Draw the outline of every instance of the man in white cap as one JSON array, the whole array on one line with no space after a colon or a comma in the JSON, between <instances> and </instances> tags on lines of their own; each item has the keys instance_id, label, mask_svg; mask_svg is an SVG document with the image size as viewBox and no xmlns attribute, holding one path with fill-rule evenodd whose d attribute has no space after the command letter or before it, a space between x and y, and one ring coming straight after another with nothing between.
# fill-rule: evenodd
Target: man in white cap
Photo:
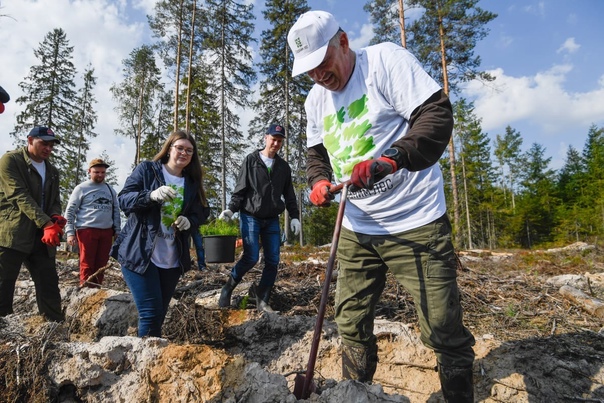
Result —
<instances>
[{"instance_id":1,"label":"man in white cap","mask_svg":"<svg viewBox=\"0 0 604 403\"><path fill-rule=\"evenodd\" d=\"M80 287L99 288L103 281L104 273L98 271L107 264L114 237L119 234L121 226L120 212L115 190L105 182L106 172L110 165L100 158L95 158L89 164L88 172L90 179L76 186L73 191L68 202L65 215L67 219L67 224L65 228L68 244L73 246L78 245L80 265Z\"/></svg>"},{"instance_id":2,"label":"man in white cap","mask_svg":"<svg viewBox=\"0 0 604 403\"><path fill-rule=\"evenodd\" d=\"M456 279L458 263L451 239L451 226L446 213L443 179L438 162L450 139L453 125L452 109L448 97L408 51L392 43L384 43L354 51L349 46L349 38L331 14L323 11L310 11L300 16L288 33L288 43L294 55L292 75L307 73L315 83L306 100L308 157L307 172L311 202L318 206L327 206L332 198L332 177L339 183L350 182L350 191L338 247L339 266L336 297L335 318L342 340L342 374L344 378L371 383L378 362L376 337L373 332L376 306L384 288L388 269L413 296L418 315L422 342L435 352L443 394L447 402L473 402L473 385L474 337L463 324L459 292Z\"/></svg>"}]
</instances>

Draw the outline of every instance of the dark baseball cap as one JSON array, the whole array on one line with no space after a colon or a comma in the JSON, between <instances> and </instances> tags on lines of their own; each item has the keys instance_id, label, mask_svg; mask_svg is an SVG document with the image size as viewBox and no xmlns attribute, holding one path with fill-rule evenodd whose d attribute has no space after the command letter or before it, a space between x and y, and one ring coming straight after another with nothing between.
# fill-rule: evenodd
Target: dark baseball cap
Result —
<instances>
[{"instance_id":1,"label":"dark baseball cap","mask_svg":"<svg viewBox=\"0 0 604 403\"><path fill-rule=\"evenodd\" d=\"M60 139L57 138L54 133L51 129L43 126L37 126L32 129L28 135L28 137L34 137L39 138L45 141L53 141L58 144L60 144Z\"/></svg>"},{"instance_id":2,"label":"dark baseball cap","mask_svg":"<svg viewBox=\"0 0 604 403\"><path fill-rule=\"evenodd\" d=\"M280 136L285 137L285 131L284 127L278 124L271 124L268 129L267 132L267 134L272 135L276 135Z\"/></svg>"}]
</instances>

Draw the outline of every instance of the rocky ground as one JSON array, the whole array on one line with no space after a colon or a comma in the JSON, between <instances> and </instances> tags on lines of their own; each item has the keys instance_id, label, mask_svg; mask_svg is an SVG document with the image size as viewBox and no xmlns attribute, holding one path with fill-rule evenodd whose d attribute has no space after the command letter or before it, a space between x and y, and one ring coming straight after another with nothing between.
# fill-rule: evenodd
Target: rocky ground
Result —
<instances>
[{"instance_id":1,"label":"rocky ground","mask_svg":"<svg viewBox=\"0 0 604 403\"><path fill-rule=\"evenodd\" d=\"M283 247L279 278L270 304L280 313L259 313L246 297L250 284L260 276L260 265L234 290L235 309L218 309L218 294L232 265L211 265L209 271L191 271L181 280L164 326L164 338L136 338L136 310L116 262L107 271L102 289L78 289L77 255L65 252L59 254L59 274L67 320L61 324L45 322L37 313L34 290L27 271L23 268L15 296L16 313L0 320L0 402L295 402L294 387L296 374L306 373L329 249ZM462 293L466 324L477 338L474 370L476 401L486 402L604 402L604 304L604 252L596 246L577 243L561 249L504 252L460 251L459 283ZM317 390L305 402L442 402L433 353L419 342L415 307L406 292L390 277L379 306L376 325L379 347L379 366L372 385L340 380L340 343L333 321L333 295L337 271L332 282L313 378ZM573 297L562 291L575 290Z\"/></svg>"}]
</instances>

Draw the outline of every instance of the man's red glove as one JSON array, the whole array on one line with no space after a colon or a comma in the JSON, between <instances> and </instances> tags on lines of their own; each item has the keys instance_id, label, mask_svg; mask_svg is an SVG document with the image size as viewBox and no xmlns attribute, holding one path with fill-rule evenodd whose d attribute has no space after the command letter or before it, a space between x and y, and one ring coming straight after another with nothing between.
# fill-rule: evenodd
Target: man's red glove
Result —
<instances>
[{"instance_id":1,"label":"man's red glove","mask_svg":"<svg viewBox=\"0 0 604 403\"><path fill-rule=\"evenodd\" d=\"M351 176L351 184L354 186L352 190L359 189L373 189L374 184L389 174L394 173L397 169L397 165L395 161L389 158L384 157L380 157L377 159L367 160L359 163L354 166Z\"/></svg>"},{"instance_id":2,"label":"man's red glove","mask_svg":"<svg viewBox=\"0 0 604 403\"><path fill-rule=\"evenodd\" d=\"M56 214L50 217L52 222L57 224L63 230L67 222L66 218L62 216Z\"/></svg>"},{"instance_id":3,"label":"man's red glove","mask_svg":"<svg viewBox=\"0 0 604 403\"><path fill-rule=\"evenodd\" d=\"M315 183L310 194L310 201L315 205L321 207L329 206L331 200L335 198L334 194L330 193L329 189L332 187L332 183L328 180L322 179Z\"/></svg>"},{"instance_id":4,"label":"man's red glove","mask_svg":"<svg viewBox=\"0 0 604 403\"><path fill-rule=\"evenodd\" d=\"M60 245L60 237L63 231L58 224L53 222L53 224L49 226L44 227L43 230L44 232L42 238L42 242L50 246L55 246L55 247Z\"/></svg>"}]
</instances>

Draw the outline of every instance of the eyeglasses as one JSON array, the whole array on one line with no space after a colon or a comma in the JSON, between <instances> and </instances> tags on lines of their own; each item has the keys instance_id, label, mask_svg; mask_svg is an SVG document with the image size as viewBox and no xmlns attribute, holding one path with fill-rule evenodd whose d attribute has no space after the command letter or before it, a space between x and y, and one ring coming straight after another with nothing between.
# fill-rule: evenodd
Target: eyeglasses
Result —
<instances>
[{"instance_id":1,"label":"eyeglasses","mask_svg":"<svg viewBox=\"0 0 604 403\"><path fill-rule=\"evenodd\" d=\"M185 153L185 154L190 156L193 155L194 151L194 149L192 148L186 148L182 146L172 145L172 148L176 149L177 152L181 154Z\"/></svg>"}]
</instances>

